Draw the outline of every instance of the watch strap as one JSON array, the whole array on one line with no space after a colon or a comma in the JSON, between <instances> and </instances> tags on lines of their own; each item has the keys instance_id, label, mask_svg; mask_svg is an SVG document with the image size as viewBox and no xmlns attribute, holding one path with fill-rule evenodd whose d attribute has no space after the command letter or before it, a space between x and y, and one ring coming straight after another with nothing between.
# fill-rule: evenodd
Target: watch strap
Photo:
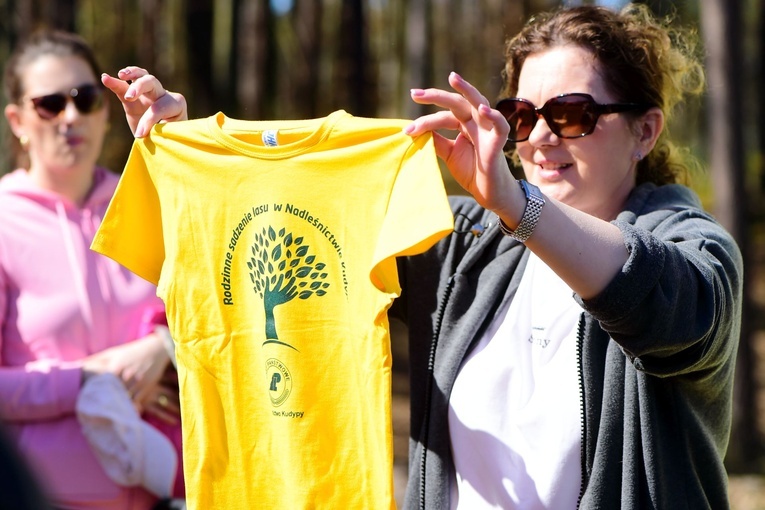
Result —
<instances>
[{"instance_id":1,"label":"watch strap","mask_svg":"<svg viewBox=\"0 0 765 510\"><path fill-rule=\"evenodd\" d=\"M510 229L500 218L499 222L499 228L504 235L511 237L523 243L532 235L541 215L542 209L545 203L544 197L538 187L522 179L517 181L523 190L527 200L526 206L520 222L518 226L515 230Z\"/></svg>"}]
</instances>

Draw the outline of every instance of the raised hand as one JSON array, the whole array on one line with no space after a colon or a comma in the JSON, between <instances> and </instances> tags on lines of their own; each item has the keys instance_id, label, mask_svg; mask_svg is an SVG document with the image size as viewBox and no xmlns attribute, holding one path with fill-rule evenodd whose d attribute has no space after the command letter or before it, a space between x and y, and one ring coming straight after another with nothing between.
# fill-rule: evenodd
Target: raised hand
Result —
<instances>
[{"instance_id":1,"label":"raised hand","mask_svg":"<svg viewBox=\"0 0 765 510\"><path fill-rule=\"evenodd\" d=\"M450 73L449 82L455 92L438 89L412 89L411 98L419 104L432 104L446 109L436 113L419 117L406 127L404 131L411 136L416 136L432 130L437 154L446 164L456 181L484 207L497 212L511 202L518 188L510 171L503 151L509 131L509 127L504 117L489 106L489 101L473 86L455 73ZM458 131L456 138L450 139L435 132L441 129Z\"/></svg>"},{"instance_id":2,"label":"raised hand","mask_svg":"<svg viewBox=\"0 0 765 510\"><path fill-rule=\"evenodd\" d=\"M114 93L123 105L127 121L135 137L144 137L156 123L163 122L169 122L187 119L187 106L185 98L182 94L168 91L162 86L160 81L146 70L135 66L129 66L120 70L115 78L104 72L101 77L102 83Z\"/></svg>"}]
</instances>

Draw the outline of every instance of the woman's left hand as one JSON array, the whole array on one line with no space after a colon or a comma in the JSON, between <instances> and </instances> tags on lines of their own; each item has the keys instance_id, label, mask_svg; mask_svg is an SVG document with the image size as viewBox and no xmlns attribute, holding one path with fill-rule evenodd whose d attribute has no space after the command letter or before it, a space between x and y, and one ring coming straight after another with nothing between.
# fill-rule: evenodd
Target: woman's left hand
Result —
<instances>
[{"instance_id":1,"label":"woman's left hand","mask_svg":"<svg viewBox=\"0 0 765 510\"><path fill-rule=\"evenodd\" d=\"M180 423L180 403L177 377L177 373L173 370L167 370L158 384L153 386L149 392L145 393L142 401L134 401L139 412L150 414L169 424L174 425Z\"/></svg>"},{"instance_id":2,"label":"woman's left hand","mask_svg":"<svg viewBox=\"0 0 765 510\"><path fill-rule=\"evenodd\" d=\"M446 109L416 119L403 130L413 137L429 131L433 132L434 140L437 154L446 164L456 181L485 208L497 212L508 209L517 186L511 186L515 180L510 171L504 153L509 127L504 117L489 106L489 101L474 87L455 73L451 73L448 81L456 92L450 92L439 89L413 89L411 93L412 99L419 104L432 104ZM458 131L455 139L449 139L435 132L440 129Z\"/></svg>"}]
</instances>

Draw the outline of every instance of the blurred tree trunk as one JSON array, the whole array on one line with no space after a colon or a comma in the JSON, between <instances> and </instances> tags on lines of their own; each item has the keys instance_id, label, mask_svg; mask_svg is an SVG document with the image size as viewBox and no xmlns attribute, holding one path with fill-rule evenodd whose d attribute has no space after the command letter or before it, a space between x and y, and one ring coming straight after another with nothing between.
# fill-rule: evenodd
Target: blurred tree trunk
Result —
<instances>
[{"instance_id":1,"label":"blurred tree trunk","mask_svg":"<svg viewBox=\"0 0 765 510\"><path fill-rule=\"evenodd\" d=\"M757 74L755 78L757 103L756 107L758 114L756 117L758 162L759 192L759 199L755 203L760 204L759 211L760 214L763 210L761 198L765 195L765 101L759 93L763 83L765 83L765 0L760 0L759 5L759 15L757 27L758 38L756 44L757 57L756 62L758 63Z\"/></svg>"},{"instance_id":2,"label":"blurred tree trunk","mask_svg":"<svg viewBox=\"0 0 765 510\"><path fill-rule=\"evenodd\" d=\"M456 39L456 44L448 44L447 49L450 61L447 65L449 69L464 74L463 62L465 61L465 54L469 55L472 49L470 44L465 44L465 36L469 37L466 25L458 30L447 31L454 26L454 20L455 14L462 24L462 18L460 14L463 8L464 0L448 0L445 24L446 37L452 37ZM422 86L431 86L432 84L423 82ZM446 79L446 77L437 77L438 80ZM465 77L470 80L472 78L467 76Z\"/></svg>"},{"instance_id":3,"label":"blurred tree trunk","mask_svg":"<svg viewBox=\"0 0 765 510\"><path fill-rule=\"evenodd\" d=\"M141 26L140 32L141 36L138 39L138 55L140 66L157 73L156 58L157 52L156 27L155 22L160 21L158 0L139 0L139 6Z\"/></svg>"},{"instance_id":4,"label":"blurred tree trunk","mask_svg":"<svg viewBox=\"0 0 765 510\"><path fill-rule=\"evenodd\" d=\"M335 109L342 108L357 116L374 116L376 112L377 95L369 76L373 65L373 59L368 50L368 44L366 40L367 26L363 0L341 0L340 25L337 34L339 41L337 64L335 68L336 77L334 81L337 85L334 91Z\"/></svg>"},{"instance_id":5,"label":"blurred tree trunk","mask_svg":"<svg viewBox=\"0 0 765 510\"><path fill-rule=\"evenodd\" d=\"M411 101L407 92L410 88L410 84L408 76L407 61L408 48L407 45L407 0L390 0L390 22L394 35L395 61L391 67L395 67L396 73L394 90L396 99L393 103L397 112L406 112L409 110Z\"/></svg>"},{"instance_id":6,"label":"blurred tree trunk","mask_svg":"<svg viewBox=\"0 0 765 510\"><path fill-rule=\"evenodd\" d=\"M159 22L155 24L159 28L157 37L161 43L154 51L158 54L154 57L157 67L155 72L161 75L162 84L173 90L186 91L192 86L193 82L190 76L189 70L191 62L196 56L185 51L188 46L188 40L193 34L184 22L184 15L187 11L187 0L161 0L158 15ZM124 17L128 17L127 27L131 27L129 19L129 13L125 13ZM118 0L122 2L129 2L132 0Z\"/></svg>"},{"instance_id":7,"label":"blurred tree trunk","mask_svg":"<svg viewBox=\"0 0 765 510\"><path fill-rule=\"evenodd\" d=\"M741 0L701 0L701 22L707 53L707 69L709 90L707 107L709 160L711 165L712 184L715 191L715 215L737 240L743 254L746 267L749 259L749 243L746 229L747 221L747 196L744 187L744 144L742 120L743 74L742 58L741 11ZM749 272L746 271L744 285L744 312L736 368L734 399L733 431L727 459L729 467L734 470L747 469L758 456L760 444L757 428L755 381L753 371L754 355L751 343L753 337L750 325L751 309Z\"/></svg>"},{"instance_id":8,"label":"blurred tree trunk","mask_svg":"<svg viewBox=\"0 0 765 510\"><path fill-rule=\"evenodd\" d=\"M25 0L16 0L15 3L17 14L16 18L18 22L17 27L17 35L20 39L24 33L31 31L34 27L33 24L34 20L33 15L33 3Z\"/></svg>"},{"instance_id":9,"label":"blurred tree trunk","mask_svg":"<svg viewBox=\"0 0 765 510\"><path fill-rule=\"evenodd\" d=\"M524 0L520 2L513 2L503 3L502 17L504 30L505 41L515 36L521 29L524 25L525 21L530 17L531 10L530 0ZM502 65L504 69L504 44L502 45L500 56L502 59ZM500 86L504 88L504 81Z\"/></svg>"},{"instance_id":10,"label":"blurred tree trunk","mask_svg":"<svg viewBox=\"0 0 765 510\"><path fill-rule=\"evenodd\" d=\"M192 85L187 94L190 118L210 115L217 106L212 103L214 89L212 77L213 69L212 63L213 33L213 0L188 0L186 8L186 23L188 36L186 39L189 71L189 75Z\"/></svg>"},{"instance_id":11,"label":"blurred tree trunk","mask_svg":"<svg viewBox=\"0 0 765 510\"><path fill-rule=\"evenodd\" d=\"M14 11L13 6L13 0L0 0L0 62L5 62L12 46L13 46L12 42L15 36L13 28Z\"/></svg>"},{"instance_id":12,"label":"blurred tree trunk","mask_svg":"<svg viewBox=\"0 0 765 510\"><path fill-rule=\"evenodd\" d=\"M406 35L406 69L408 73L408 88L426 88L433 85L433 71L431 63L433 62L433 50L431 42L433 41L433 28L431 6L431 2L427 0L409 0L407 4L406 17L405 21L407 30ZM407 104L407 117L414 118L423 114L429 109L425 106L419 105L410 100Z\"/></svg>"},{"instance_id":13,"label":"blurred tree trunk","mask_svg":"<svg viewBox=\"0 0 765 510\"><path fill-rule=\"evenodd\" d=\"M75 31L75 24L77 3L76 0L47 0L42 9L47 18L47 22L49 26L72 32Z\"/></svg>"},{"instance_id":14,"label":"blurred tree trunk","mask_svg":"<svg viewBox=\"0 0 765 510\"><path fill-rule=\"evenodd\" d=\"M35 18L34 16L33 3L27 0L9 0L9 10L13 12L12 19L12 34L14 35L13 40L14 46L17 41L34 28Z\"/></svg>"},{"instance_id":15,"label":"blurred tree trunk","mask_svg":"<svg viewBox=\"0 0 765 510\"><path fill-rule=\"evenodd\" d=\"M237 95L243 116L250 119L271 119L277 110L274 98L276 78L276 59L274 37L274 21L268 0L242 0L238 17L238 54Z\"/></svg>"},{"instance_id":16,"label":"blurred tree trunk","mask_svg":"<svg viewBox=\"0 0 765 510\"><path fill-rule=\"evenodd\" d=\"M231 113L236 107L235 92L235 80L233 67L234 47L237 31L234 26L236 17L235 12L236 4L235 0L215 0L213 13L212 58L212 77L214 93L215 109Z\"/></svg>"},{"instance_id":17,"label":"blurred tree trunk","mask_svg":"<svg viewBox=\"0 0 765 510\"><path fill-rule=\"evenodd\" d=\"M323 48L322 41L322 31L323 9L321 0L297 0L293 12L293 24L299 53L297 59L293 64L294 84L292 88L292 100L295 105L301 105L300 110L303 118L314 118L319 116L320 70L320 60Z\"/></svg>"}]
</instances>

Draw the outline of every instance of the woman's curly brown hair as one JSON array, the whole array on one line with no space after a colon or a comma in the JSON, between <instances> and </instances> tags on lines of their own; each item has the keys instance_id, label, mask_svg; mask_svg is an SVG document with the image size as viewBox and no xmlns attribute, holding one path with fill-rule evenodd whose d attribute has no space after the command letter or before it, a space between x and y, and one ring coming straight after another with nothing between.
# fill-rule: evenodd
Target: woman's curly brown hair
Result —
<instances>
[{"instance_id":1,"label":"woman's curly brown hair","mask_svg":"<svg viewBox=\"0 0 765 510\"><path fill-rule=\"evenodd\" d=\"M513 97L517 94L519 75L524 62L529 55L565 45L575 45L590 51L596 60L607 87L618 101L638 103L659 107L664 113L667 125L678 105L687 96L700 96L705 84L704 70L697 54L698 37L696 31L671 27L669 18L660 20L653 16L646 5L629 3L620 13L605 7L587 6L560 9L532 18L520 32L505 43L504 87L500 97ZM637 165L637 183L650 182L661 184L687 181L690 170L698 164L687 150L680 150L670 140L666 127L652 152Z\"/></svg>"}]
</instances>

